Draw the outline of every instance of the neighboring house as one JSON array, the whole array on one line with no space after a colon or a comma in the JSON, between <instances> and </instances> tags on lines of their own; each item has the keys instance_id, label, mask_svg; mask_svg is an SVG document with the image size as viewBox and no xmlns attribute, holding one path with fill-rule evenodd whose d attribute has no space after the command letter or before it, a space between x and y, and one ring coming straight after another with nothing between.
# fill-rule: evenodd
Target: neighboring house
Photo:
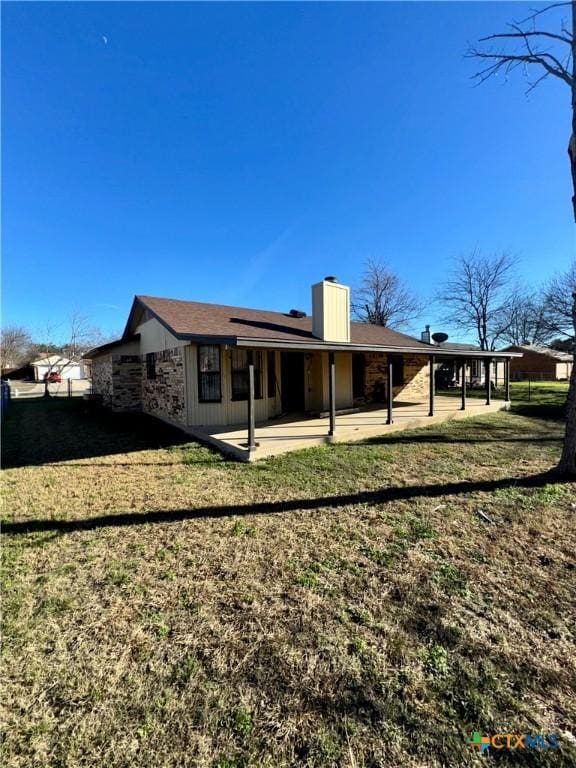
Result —
<instances>
[{"instance_id":1,"label":"neighboring house","mask_svg":"<svg viewBox=\"0 0 576 768\"><path fill-rule=\"evenodd\" d=\"M393 398L410 403L426 401L430 392L430 372L439 348L385 327L351 322L349 289L330 278L312 286L312 317L293 310L283 313L136 295L122 339L91 350L83 356L91 361L93 393L101 393L105 404L117 411L141 410L173 424L190 427L246 424L251 411L258 422L265 422L284 414L315 414L339 411L387 401L389 391ZM474 351L473 357L487 360L499 354ZM445 356L461 358L469 356L458 350L448 350ZM255 385L249 387L251 370Z\"/></svg>"},{"instance_id":2,"label":"neighboring house","mask_svg":"<svg viewBox=\"0 0 576 768\"><path fill-rule=\"evenodd\" d=\"M84 363L82 360L72 360L59 354L54 354L30 363L33 371L33 376L36 381L43 381L46 374L55 373L59 374L62 379L71 379L76 380L85 378Z\"/></svg>"},{"instance_id":3,"label":"neighboring house","mask_svg":"<svg viewBox=\"0 0 576 768\"><path fill-rule=\"evenodd\" d=\"M550 381L567 380L571 377L573 362L573 357L571 353L559 351L542 345L514 345L506 348L503 352L522 352L522 357L513 359L511 365L511 379L516 381L523 380L546 380Z\"/></svg>"}]
</instances>

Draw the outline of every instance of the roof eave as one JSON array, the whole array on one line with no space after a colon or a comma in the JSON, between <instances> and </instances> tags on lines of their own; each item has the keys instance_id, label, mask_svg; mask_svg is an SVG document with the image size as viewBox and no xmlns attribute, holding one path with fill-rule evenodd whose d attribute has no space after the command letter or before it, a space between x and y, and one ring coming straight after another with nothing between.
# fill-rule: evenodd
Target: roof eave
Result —
<instances>
[{"instance_id":1,"label":"roof eave","mask_svg":"<svg viewBox=\"0 0 576 768\"><path fill-rule=\"evenodd\" d=\"M246 337L239 337L234 340L220 343L228 343L245 348L264 348L286 350L311 351L321 350L325 351L364 352L383 352L395 354L404 353L417 354L447 358L455 357L472 358L485 358L489 359L500 358L522 357L522 353L504 353L485 351L474 351L472 354L470 350L439 351L437 347L418 347L383 345L326 342L319 340L315 342L306 342L265 339L257 339Z\"/></svg>"}]
</instances>

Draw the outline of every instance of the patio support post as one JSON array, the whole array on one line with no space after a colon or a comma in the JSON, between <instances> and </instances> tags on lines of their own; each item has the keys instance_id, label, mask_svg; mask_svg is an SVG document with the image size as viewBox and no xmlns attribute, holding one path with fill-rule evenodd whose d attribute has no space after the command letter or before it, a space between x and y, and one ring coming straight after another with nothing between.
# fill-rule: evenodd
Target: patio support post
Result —
<instances>
[{"instance_id":1,"label":"patio support post","mask_svg":"<svg viewBox=\"0 0 576 768\"><path fill-rule=\"evenodd\" d=\"M510 360L508 357L505 361L505 370L504 374L505 380L505 401L510 403Z\"/></svg>"},{"instance_id":2,"label":"patio support post","mask_svg":"<svg viewBox=\"0 0 576 768\"><path fill-rule=\"evenodd\" d=\"M491 405L491 381L490 377L491 359L487 358L484 362L485 372L486 399L486 405Z\"/></svg>"},{"instance_id":3,"label":"patio support post","mask_svg":"<svg viewBox=\"0 0 576 768\"><path fill-rule=\"evenodd\" d=\"M388 356L387 361L387 424L393 424L393 361L391 356Z\"/></svg>"},{"instance_id":4,"label":"patio support post","mask_svg":"<svg viewBox=\"0 0 576 768\"><path fill-rule=\"evenodd\" d=\"M462 379L461 388L461 410L466 410L466 365L468 361L464 360L463 365Z\"/></svg>"},{"instance_id":5,"label":"patio support post","mask_svg":"<svg viewBox=\"0 0 576 768\"><path fill-rule=\"evenodd\" d=\"M333 436L335 433L335 425L336 427L335 418L335 359L334 352L329 352L328 361L329 359L329 413L330 423L328 436Z\"/></svg>"},{"instance_id":6,"label":"patio support post","mask_svg":"<svg viewBox=\"0 0 576 768\"><path fill-rule=\"evenodd\" d=\"M435 360L435 356L431 354L429 362L429 415L430 417L434 416L435 390L435 377L434 372Z\"/></svg>"},{"instance_id":7,"label":"patio support post","mask_svg":"<svg viewBox=\"0 0 576 768\"><path fill-rule=\"evenodd\" d=\"M255 385L253 352L250 349L247 353L248 363L248 399L247 403L248 419L248 442L247 444L248 450L252 450L256 448L255 435Z\"/></svg>"}]
</instances>

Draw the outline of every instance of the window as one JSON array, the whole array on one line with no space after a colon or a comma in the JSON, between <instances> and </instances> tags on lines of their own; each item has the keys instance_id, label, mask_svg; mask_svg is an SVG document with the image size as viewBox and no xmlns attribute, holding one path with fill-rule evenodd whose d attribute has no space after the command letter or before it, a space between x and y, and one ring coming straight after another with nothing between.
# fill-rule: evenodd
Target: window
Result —
<instances>
[{"instance_id":1,"label":"window","mask_svg":"<svg viewBox=\"0 0 576 768\"><path fill-rule=\"evenodd\" d=\"M198 383L199 401L204 403L213 402L221 402L221 378L220 347L217 345L201 345L197 347L198 370Z\"/></svg>"},{"instance_id":2,"label":"window","mask_svg":"<svg viewBox=\"0 0 576 768\"><path fill-rule=\"evenodd\" d=\"M148 380L152 380L156 379L156 355L153 351L152 353L146 353L146 372Z\"/></svg>"},{"instance_id":3,"label":"window","mask_svg":"<svg viewBox=\"0 0 576 768\"><path fill-rule=\"evenodd\" d=\"M232 401L248 400L248 350L233 348L231 356ZM262 353L258 351L253 352L255 395L256 399L262 399Z\"/></svg>"},{"instance_id":4,"label":"window","mask_svg":"<svg viewBox=\"0 0 576 768\"><path fill-rule=\"evenodd\" d=\"M274 398L276 395L276 356L274 351L267 351L267 394L268 398Z\"/></svg>"}]
</instances>

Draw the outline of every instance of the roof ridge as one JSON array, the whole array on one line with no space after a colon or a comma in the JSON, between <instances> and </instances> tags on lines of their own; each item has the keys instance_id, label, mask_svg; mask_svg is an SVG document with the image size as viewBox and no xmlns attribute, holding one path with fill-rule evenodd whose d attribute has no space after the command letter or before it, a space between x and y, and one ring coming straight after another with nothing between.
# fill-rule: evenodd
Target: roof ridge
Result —
<instances>
[{"instance_id":1,"label":"roof ridge","mask_svg":"<svg viewBox=\"0 0 576 768\"><path fill-rule=\"evenodd\" d=\"M242 310L252 312L261 312L271 314L278 314L290 317L289 312L284 312L280 310L264 309L236 305L222 304L214 302L204 302L188 299L177 299L166 297L153 296L137 294L135 297L144 303L146 299L153 299L163 301L179 302L179 303L200 305L212 307L218 307L226 309L231 309ZM312 317L307 313L305 317Z\"/></svg>"}]
</instances>

